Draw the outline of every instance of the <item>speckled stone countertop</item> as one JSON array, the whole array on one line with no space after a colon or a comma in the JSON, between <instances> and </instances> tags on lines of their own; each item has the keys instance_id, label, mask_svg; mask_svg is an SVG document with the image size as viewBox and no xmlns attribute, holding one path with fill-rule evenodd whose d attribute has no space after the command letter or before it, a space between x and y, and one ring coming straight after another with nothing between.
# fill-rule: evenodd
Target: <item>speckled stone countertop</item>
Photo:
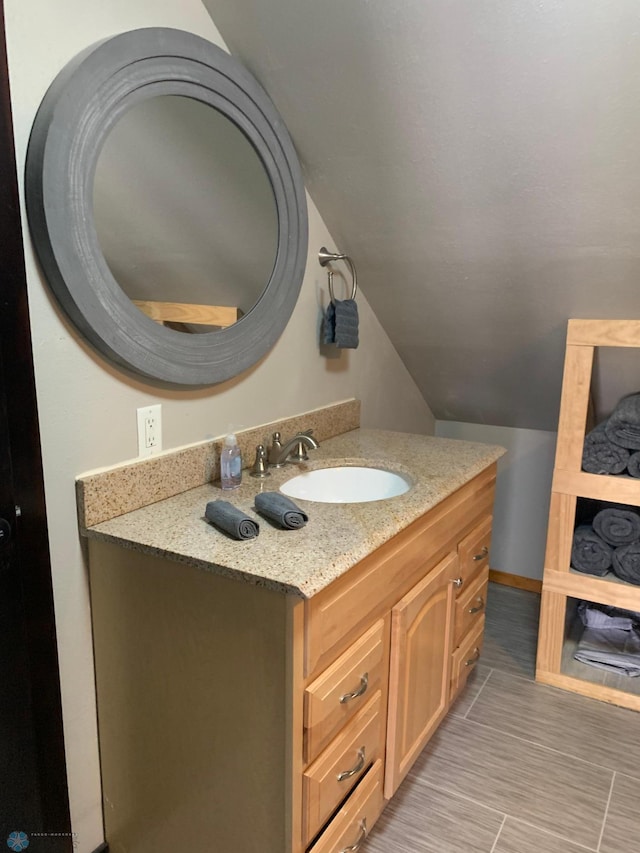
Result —
<instances>
[{"instance_id":1,"label":"speckled stone countertop","mask_svg":"<svg viewBox=\"0 0 640 853\"><path fill-rule=\"evenodd\" d=\"M324 441L319 449L311 452L309 462L273 470L266 480L251 478L245 470L242 485L236 491L223 491L215 484L204 485L88 528L86 536L167 558L308 599L498 459L506 451L498 446L379 430L358 429ZM415 485L405 494L381 501L346 504L319 503L296 499L296 503L309 514L309 523L302 529L283 532L255 513L252 500L259 491L275 491L284 482L304 470L336 465L375 465L409 475ZM260 522L260 535L253 540L235 541L209 524L203 516L207 501L224 498Z\"/></svg>"}]
</instances>

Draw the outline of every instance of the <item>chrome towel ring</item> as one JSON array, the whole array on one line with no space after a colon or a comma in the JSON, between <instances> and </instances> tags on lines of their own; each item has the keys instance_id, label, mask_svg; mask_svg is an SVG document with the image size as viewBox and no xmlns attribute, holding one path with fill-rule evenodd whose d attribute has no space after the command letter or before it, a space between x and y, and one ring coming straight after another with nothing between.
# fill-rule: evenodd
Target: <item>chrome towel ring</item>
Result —
<instances>
[{"instance_id":1,"label":"chrome towel ring","mask_svg":"<svg viewBox=\"0 0 640 853\"><path fill-rule=\"evenodd\" d=\"M352 278L352 290L350 298L354 300L357 292L357 275L355 265L349 256L345 254L329 252L326 247L322 247L319 252L318 259L321 266L325 267L333 261L344 260L350 270ZM333 270L328 268L328 284L331 301L335 302L333 287Z\"/></svg>"}]
</instances>

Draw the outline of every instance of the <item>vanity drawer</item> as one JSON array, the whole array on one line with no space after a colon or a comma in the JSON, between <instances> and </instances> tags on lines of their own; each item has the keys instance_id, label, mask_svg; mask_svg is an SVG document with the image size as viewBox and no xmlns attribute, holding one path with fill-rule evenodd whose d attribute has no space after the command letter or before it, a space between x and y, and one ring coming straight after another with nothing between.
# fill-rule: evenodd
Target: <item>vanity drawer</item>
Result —
<instances>
[{"instance_id":1,"label":"vanity drawer","mask_svg":"<svg viewBox=\"0 0 640 853\"><path fill-rule=\"evenodd\" d=\"M462 593L455 602L454 648L458 646L466 633L470 630L475 623L480 620L485 611L489 578L489 567L485 566L478 577L471 582L466 592Z\"/></svg>"},{"instance_id":2,"label":"vanity drawer","mask_svg":"<svg viewBox=\"0 0 640 853\"><path fill-rule=\"evenodd\" d=\"M309 843L319 831L335 809L364 774L371 763L376 761L380 752L382 716L382 695L379 690L366 707L359 712L315 761L303 772L303 819L305 844Z\"/></svg>"},{"instance_id":3,"label":"vanity drawer","mask_svg":"<svg viewBox=\"0 0 640 853\"><path fill-rule=\"evenodd\" d=\"M488 567L488 561L491 538L492 516L486 516L458 545L459 567L459 574L456 589L457 595L463 594L468 588L469 583L483 568Z\"/></svg>"},{"instance_id":4,"label":"vanity drawer","mask_svg":"<svg viewBox=\"0 0 640 853\"><path fill-rule=\"evenodd\" d=\"M485 620L484 614L480 620L466 637L459 647L453 652L450 701L454 699L462 689L471 673L475 667L480 657L482 648Z\"/></svg>"},{"instance_id":5,"label":"vanity drawer","mask_svg":"<svg viewBox=\"0 0 640 853\"><path fill-rule=\"evenodd\" d=\"M304 707L305 735L305 762L310 762L318 755L337 733L366 703L373 694L382 687L385 656L386 621L379 620L321 675L306 688Z\"/></svg>"},{"instance_id":6,"label":"vanity drawer","mask_svg":"<svg viewBox=\"0 0 640 853\"><path fill-rule=\"evenodd\" d=\"M339 811L324 832L310 850L309 853L342 853L346 850L351 850L367 836L383 809L383 794L382 790L383 774L383 761L378 760Z\"/></svg>"}]
</instances>

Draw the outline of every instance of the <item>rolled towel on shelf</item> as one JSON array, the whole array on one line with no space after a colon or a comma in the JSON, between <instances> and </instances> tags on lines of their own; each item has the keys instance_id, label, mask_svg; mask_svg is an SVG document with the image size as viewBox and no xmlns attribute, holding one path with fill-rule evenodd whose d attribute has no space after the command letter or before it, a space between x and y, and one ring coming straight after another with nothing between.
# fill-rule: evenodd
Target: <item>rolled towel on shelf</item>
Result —
<instances>
[{"instance_id":1,"label":"rolled towel on shelf","mask_svg":"<svg viewBox=\"0 0 640 853\"><path fill-rule=\"evenodd\" d=\"M590 525L581 525L574 531L571 555L571 566L580 572L601 577L607 575L612 564L613 548L601 539Z\"/></svg>"},{"instance_id":2,"label":"rolled towel on shelf","mask_svg":"<svg viewBox=\"0 0 640 853\"><path fill-rule=\"evenodd\" d=\"M627 466L627 470L630 476L636 478L640 478L640 452L635 452L630 455L628 461Z\"/></svg>"},{"instance_id":3,"label":"rolled towel on shelf","mask_svg":"<svg viewBox=\"0 0 640 853\"><path fill-rule=\"evenodd\" d=\"M304 526L308 520L308 515L286 496L276 492L263 492L255 495L255 507L258 512L285 529L298 529Z\"/></svg>"},{"instance_id":4,"label":"rolled towel on shelf","mask_svg":"<svg viewBox=\"0 0 640 853\"><path fill-rule=\"evenodd\" d=\"M246 540L254 538L259 535L259 524L228 501L218 499L207 503L205 513L207 520L237 540Z\"/></svg>"},{"instance_id":5,"label":"rolled towel on shelf","mask_svg":"<svg viewBox=\"0 0 640 853\"><path fill-rule=\"evenodd\" d=\"M640 393L633 393L620 400L605 426L606 435L612 442L630 450L640 450Z\"/></svg>"},{"instance_id":6,"label":"rolled towel on shelf","mask_svg":"<svg viewBox=\"0 0 640 853\"><path fill-rule=\"evenodd\" d=\"M615 547L627 545L640 540L640 515L636 508L623 506L608 506L598 512L593 519L593 530L607 543Z\"/></svg>"},{"instance_id":7,"label":"rolled towel on shelf","mask_svg":"<svg viewBox=\"0 0 640 853\"><path fill-rule=\"evenodd\" d=\"M612 569L616 576L630 584L640 585L640 542L637 542L619 547L614 550L612 560Z\"/></svg>"},{"instance_id":8,"label":"rolled towel on shelf","mask_svg":"<svg viewBox=\"0 0 640 853\"><path fill-rule=\"evenodd\" d=\"M629 460L630 454L628 450L612 442L608 437L605 430L606 424L602 423L589 432L584 440L582 460L582 469L588 473L599 474L619 474L625 471Z\"/></svg>"}]
</instances>

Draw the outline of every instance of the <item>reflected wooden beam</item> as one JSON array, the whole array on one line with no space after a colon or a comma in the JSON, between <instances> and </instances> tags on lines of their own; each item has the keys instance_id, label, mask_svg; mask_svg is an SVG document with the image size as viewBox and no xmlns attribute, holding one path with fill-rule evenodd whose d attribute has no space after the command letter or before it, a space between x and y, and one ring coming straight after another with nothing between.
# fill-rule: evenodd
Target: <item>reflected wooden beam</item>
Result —
<instances>
[{"instance_id":1,"label":"reflected wooden beam","mask_svg":"<svg viewBox=\"0 0 640 853\"><path fill-rule=\"evenodd\" d=\"M148 300L132 300L136 307L152 319L161 324L166 322L224 327L232 325L243 315L238 307L215 306L185 303L152 301Z\"/></svg>"}]
</instances>

